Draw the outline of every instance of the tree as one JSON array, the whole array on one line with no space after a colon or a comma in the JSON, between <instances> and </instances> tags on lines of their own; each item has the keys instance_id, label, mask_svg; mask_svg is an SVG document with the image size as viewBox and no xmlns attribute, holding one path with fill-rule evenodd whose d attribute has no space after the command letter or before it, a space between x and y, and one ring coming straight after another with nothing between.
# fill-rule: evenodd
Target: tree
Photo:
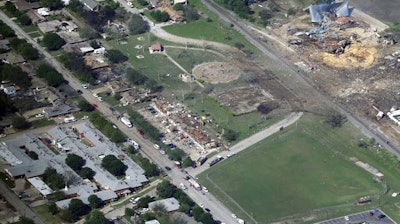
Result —
<instances>
[{"instance_id":1,"label":"tree","mask_svg":"<svg viewBox=\"0 0 400 224\"><path fill-rule=\"evenodd\" d=\"M15 36L15 32L11 28L1 21L0 22L0 34L4 36L5 37L11 37ZM14 4L10 2L12 5ZM8 3L7 1L6 5Z\"/></svg>"},{"instance_id":2,"label":"tree","mask_svg":"<svg viewBox=\"0 0 400 224\"><path fill-rule=\"evenodd\" d=\"M203 215L202 213L198 221L202 222L204 224L215 224L215 221L210 213L207 213L203 212Z\"/></svg>"},{"instance_id":3,"label":"tree","mask_svg":"<svg viewBox=\"0 0 400 224\"><path fill-rule=\"evenodd\" d=\"M34 60L38 59L39 57L39 51L30 44L28 43L24 43L20 45L16 48L17 52L21 54L25 59Z\"/></svg>"},{"instance_id":4,"label":"tree","mask_svg":"<svg viewBox=\"0 0 400 224\"><path fill-rule=\"evenodd\" d=\"M64 39L59 36L58 34L54 33L46 33L43 38L43 40L42 40L45 47L51 51L58 50L66 43Z\"/></svg>"},{"instance_id":5,"label":"tree","mask_svg":"<svg viewBox=\"0 0 400 224\"><path fill-rule=\"evenodd\" d=\"M90 195L88 198L88 200L89 204L92 209L100 208L103 204L103 201L96 195Z\"/></svg>"},{"instance_id":6,"label":"tree","mask_svg":"<svg viewBox=\"0 0 400 224\"><path fill-rule=\"evenodd\" d=\"M88 216L86 216L85 221L86 219L85 224L107 224L109 223L102 212L98 210L94 210L90 212Z\"/></svg>"},{"instance_id":7,"label":"tree","mask_svg":"<svg viewBox=\"0 0 400 224\"><path fill-rule=\"evenodd\" d=\"M195 206L194 206L192 210L192 214L194 218L196 221L200 221L201 216L204 212L204 210L200 207L197 205Z\"/></svg>"},{"instance_id":8,"label":"tree","mask_svg":"<svg viewBox=\"0 0 400 224\"><path fill-rule=\"evenodd\" d=\"M267 9L262 9L258 14L263 24L264 25L268 24L268 20L272 18L273 14L272 14L271 10Z\"/></svg>"},{"instance_id":9,"label":"tree","mask_svg":"<svg viewBox=\"0 0 400 224\"><path fill-rule=\"evenodd\" d=\"M79 199L73 198L70 202L68 208L72 215L74 220L77 220L80 216L85 215L90 211L90 208L86 205Z\"/></svg>"},{"instance_id":10,"label":"tree","mask_svg":"<svg viewBox=\"0 0 400 224\"><path fill-rule=\"evenodd\" d=\"M157 22L167 22L170 18L168 13L163 11L155 10L153 11L151 11L150 14Z\"/></svg>"},{"instance_id":11,"label":"tree","mask_svg":"<svg viewBox=\"0 0 400 224\"><path fill-rule=\"evenodd\" d=\"M62 0L40 0L40 4L42 7L46 7L52 9L50 10L54 10L61 9L64 5Z\"/></svg>"},{"instance_id":12,"label":"tree","mask_svg":"<svg viewBox=\"0 0 400 224\"><path fill-rule=\"evenodd\" d=\"M118 159L113 155L108 155L104 157L101 164L102 166L103 167L112 174L116 176L121 176L125 174L126 166Z\"/></svg>"},{"instance_id":13,"label":"tree","mask_svg":"<svg viewBox=\"0 0 400 224\"><path fill-rule=\"evenodd\" d=\"M149 196L147 195L145 196L140 198L138 202L137 201L137 206L140 208L148 208L148 204L154 200Z\"/></svg>"},{"instance_id":14,"label":"tree","mask_svg":"<svg viewBox=\"0 0 400 224\"><path fill-rule=\"evenodd\" d=\"M279 107L279 103L278 103L274 101L273 102L269 102L261 103L257 108L257 110L263 114L267 114L274 110L275 109Z\"/></svg>"},{"instance_id":15,"label":"tree","mask_svg":"<svg viewBox=\"0 0 400 224\"><path fill-rule=\"evenodd\" d=\"M60 211L60 215L59 213L61 219L63 220L71 223L77 220L79 218L75 216L74 216L70 210L68 209L64 209Z\"/></svg>"},{"instance_id":16,"label":"tree","mask_svg":"<svg viewBox=\"0 0 400 224\"><path fill-rule=\"evenodd\" d=\"M57 214L58 213L58 209L55 203L53 202L51 202L51 203L47 205L48 211L53 215Z\"/></svg>"},{"instance_id":17,"label":"tree","mask_svg":"<svg viewBox=\"0 0 400 224\"><path fill-rule=\"evenodd\" d=\"M119 63L124 62L128 60L128 57L124 55L121 51L113 49L111 49L107 51L106 56L109 61L113 63Z\"/></svg>"},{"instance_id":18,"label":"tree","mask_svg":"<svg viewBox=\"0 0 400 224\"><path fill-rule=\"evenodd\" d=\"M333 128L337 127L341 127L347 120L346 116L336 111L332 110L330 111L329 111L327 115L326 122L332 126Z\"/></svg>"},{"instance_id":19,"label":"tree","mask_svg":"<svg viewBox=\"0 0 400 224\"><path fill-rule=\"evenodd\" d=\"M19 129L25 129L29 128L31 124L23 117L17 116L12 119L12 124L14 128Z\"/></svg>"},{"instance_id":20,"label":"tree","mask_svg":"<svg viewBox=\"0 0 400 224\"><path fill-rule=\"evenodd\" d=\"M91 104L85 100L83 99L79 101L78 104L79 109L85 112L90 112L94 110L95 109L92 104Z\"/></svg>"},{"instance_id":21,"label":"tree","mask_svg":"<svg viewBox=\"0 0 400 224\"><path fill-rule=\"evenodd\" d=\"M185 167L191 167L192 166L194 162L190 157L191 156L186 157L182 162L182 166Z\"/></svg>"},{"instance_id":22,"label":"tree","mask_svg":"<svg viewBox=\"0 0 400 224\"><path fill-rule=\"evenodd\" d=\"M134 14L133 14L128 22L128 26L129 30L133 36L134 35L141 34L146 32L150 30L149 24L145 21L143 19L140 15Z\"/></svg>"},{"instance_id":23,"label":"tree","mask_svg":"<svg viewBox=\"0 0 400 224\"><path fill-rule=\"evenodd\" d=\"M85 160L81 157L75 154L71 153L72 154L68 154L66 160L65 158L65 163L75 171L80 171L85 164Z\"/></svg>"},{"instance_id":24,"label":"tree","mask_svg":"<svg viewBox=\"0 0 400 224\"><path fill-rule=\"evenodd\" d=\"M230 129L227 129L223 135L223 136L228 142L232 142L236 140L237 140L238 136L239 136L239 132L234 131Z\"/></svg>"},{"instance_id":25,"label":"tree","mask_svg":"<svg viewBox=\"0 0 400 224\"><path fill-rule=\"evenodd\" d=\"M32 21L27 14L20 14L22 15L18 16L17 20L23 25L27 26L32 24Z\"/></svg>"},{"instance_id":26,"label":"tree","mask_svg":"<svg viewBox=\"0 0 400 224\"><path fill-rule=\"evenodd\" d=\"M175 186L168 181L165 180L163 181L157 185L156 190L157 190L157 194L162 198L168 198L172 197L177 189Z\"/></svg>"},{"instance_id":27,"label":"tree","mask_svg":"<svg viewBox=\"0 0 400 224\"><path fill-rule=\"evenodd\" d=\"M39 159L38 154L34 151L29 151L28 154L29 157L34 160L38 160Z\"/></svg>"},{"instance_id":28,"label":"tree","mask_svg":"<svg viewBox=\"0 0 400 224\"><path fill-rule=\"evenodd\" d=\"M180 203L179 211L184 213L186 214L190 214L191 206L188 206L190 205L184 203Z\"/></svg>"},{"instance_id":29,"label":"tree","mask_svg":"<svg viewBox=\"0 0 400 224\"><path fill-rule=\"evenodd\" d=\"M79 175L83 178L88 179L92 179L94 177L95 173L90 167L84 167L80 170Z\"/></svg>"},{"instance_id":30,"label":"tree","mask_svg":"<svg viewBox=\"0 0 400 224\"><path fill-rule=\"evenodd\" d=\"M187 5L189 6L184 7L183 11L183 15L186 20L187 21L189 22L198 20L200 17L200 16L197 11L193 6Z\"/></svg>"},{"instance_id":31,"label":"tree","mask_svg":"<svg viewBox=\"0 0 400 224\"><path fill-rule=\"evenodd\" d=\"M62 175L58 174L56 170L53 168L48 167L42 176L43 181L51 188L54 190L55 189L60 189L64 187L64 179Z\"/></svg>"},{"instance_id":32,"label":"tree","mask_svg":"<svg viewBox=\"0 0 400 224\"><path fill-rule=\"evenodd\" d=\"M84 26L80 29L78 30L79 34L82 38L93 39L98 37L99 36L98 32L89 26Z\"/></svg>"}]
</instances>

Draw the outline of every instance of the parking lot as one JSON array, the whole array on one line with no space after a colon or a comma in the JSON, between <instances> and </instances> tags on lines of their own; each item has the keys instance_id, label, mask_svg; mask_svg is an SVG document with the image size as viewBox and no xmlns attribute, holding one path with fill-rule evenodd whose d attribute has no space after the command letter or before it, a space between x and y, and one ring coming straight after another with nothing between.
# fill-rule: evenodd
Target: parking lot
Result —
<instances>
[{"instance_id":1,"label":"parking lot","mask_svg":"<svg viewBox=\"0 0 400 224\"><path fill-rule=\"evenodd\" d=\"M393 220L381 211L378 208L375 213L372 215L370 210L359 213L353 214L332 219L317 223L318 224L363 224L361 223L370 224L397 224Z\"/></svg>"}]
</instances>

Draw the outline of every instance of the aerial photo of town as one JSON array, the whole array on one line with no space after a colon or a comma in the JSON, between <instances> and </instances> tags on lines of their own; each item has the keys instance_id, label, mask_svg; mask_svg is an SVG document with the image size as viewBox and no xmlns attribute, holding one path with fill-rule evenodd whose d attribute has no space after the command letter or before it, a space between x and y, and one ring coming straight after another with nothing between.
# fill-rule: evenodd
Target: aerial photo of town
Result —
<instances>
[{"instance_id":1,"label":"aerial photo of town","mask_svg":"<svg viewBox=\"0 0 400 224\"><path fill-rule=\"evenodd\" d=\"M76 0L0 0L0 224L327 224L392 224L400 222L400 0Z\"/></svg>"}]
</instances>

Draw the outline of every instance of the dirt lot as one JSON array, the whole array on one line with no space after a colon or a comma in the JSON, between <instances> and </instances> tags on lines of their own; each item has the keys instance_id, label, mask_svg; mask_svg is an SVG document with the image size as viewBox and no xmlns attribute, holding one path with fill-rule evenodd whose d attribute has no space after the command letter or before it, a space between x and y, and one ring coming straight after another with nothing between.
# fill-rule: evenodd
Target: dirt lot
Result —
<instances>
[{"instance_id":1,"label":"dirt lot","mask_svg":"<svg viewBox=\"0 0 400 224\"><path fill-rule=\"evenodd\" d=\"M298 68L305 69L321 90L331 96L335 100L347 106L352 111L366 118L393 138L400 142L400 128L387 118L377 121L375 117L378 112L371 106L375 106L386 113L394 106L399 106L400 93L399 89L400 63L400 44L393 44L392 39L379 33L385 25L377 26L380 22L356 12L352 17L339 21L333 21L324 24L328 29L321 29L317 26L311 26L307 19L309 15L305 15L273 29L274 35L286 43L297 55L293 57L293 61L303 65ZM311 29L317 29L315 35ZM296 34L310 32L310 35L304 34ZM287 44L290 40L294 44ZM367 22L374 23L371 25Z\"/></svg>"}]
</instances>

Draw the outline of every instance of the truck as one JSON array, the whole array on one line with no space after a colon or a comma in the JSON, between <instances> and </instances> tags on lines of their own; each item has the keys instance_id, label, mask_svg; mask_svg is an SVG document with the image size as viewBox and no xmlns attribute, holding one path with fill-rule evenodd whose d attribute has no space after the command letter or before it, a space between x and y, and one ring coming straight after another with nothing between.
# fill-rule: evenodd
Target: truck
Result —
<instances>
[{"instance_id":1,"label":"truck","mask_svg":"<svg viewBox=\"0 0 400 224\"><path fill-rule=\"evenodd\" d=\"M207 158L208 157L200 157L196 162L198 166L200 166L204 164L206 162Z\"/></svg>"},{"instance_id":2,"label":"truck","mask_svg":"<svg viewBox=\"0 0 400 224\"><path fill-rule=\"evenodd\" d=\"M140 149L140 146L136 141L129 139L129 143L131 143L137 151L138 150Z\"/></svg>"},{"instance_id":3,"label":"truck","mask_svg":"<svg viewBox=\"0 0 400 224\"><path fill-rule=\"evenodd\" d=\"M121 117L120 119L123 124L125 124L128 128L132 128L133 126L130 120L126 117Z\"/></svg>"},{"instance_id":4,"label":"truck","mask_svg":"<svg viewBox=\"0 0 400 224\"><path fill-rule=\"evenodd\" d=\"M64 118L64 123L68 123L75 122L76 121L75 117L71 116L72 117L68 117Z\"/></svg>"},{"instance_id":5,"label":"truck","mask_svg":"<svg viewBox=\"0 0 400 224\"><path fill-rule=\"evenodd\" d=\"M200 184L198 184L195 180L191 179L188 180L190 185L191 186L197 190L200 191L202 189Z\"/></svg>"}]
</instances>

